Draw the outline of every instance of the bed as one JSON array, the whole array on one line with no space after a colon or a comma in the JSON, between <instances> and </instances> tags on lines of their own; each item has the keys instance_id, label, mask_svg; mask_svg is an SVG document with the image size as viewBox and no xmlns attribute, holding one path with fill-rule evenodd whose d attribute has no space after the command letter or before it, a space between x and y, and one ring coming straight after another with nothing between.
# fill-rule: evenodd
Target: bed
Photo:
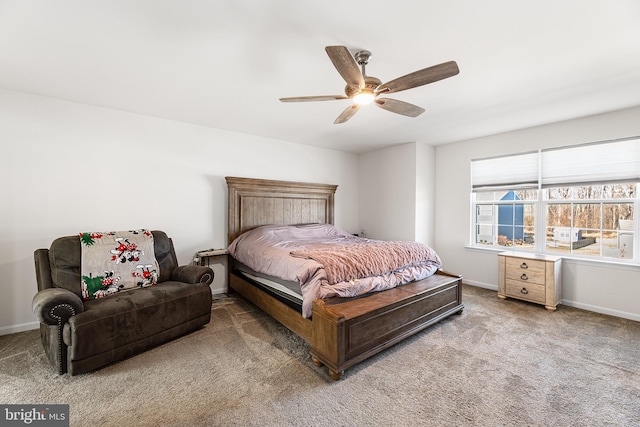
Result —
<instances>
[{"instance_id":1,"label":"bed","mask_svg":"<svg viewBox=\"0 0 640 427\"><path fill-rule=\"evenodd\" d=\"M352 297L335 297L312 300L310 317L304 317L299 306L271 284L278 278L262 279L242 263L230 256L229 291L238 293L295 333L310 344L313 363L327 367L331 378L338 380L343 377L345 370L428 327L454 314L460 314L464 307L462 303L462 277L440 269L427 278L385 290ZM334 224L334 196L338 186L334 185L231 177L226 177L228 192L228 241L230 245L245 232L266 226L283 226L307 224Z\"/></svg>"}]
</instances>

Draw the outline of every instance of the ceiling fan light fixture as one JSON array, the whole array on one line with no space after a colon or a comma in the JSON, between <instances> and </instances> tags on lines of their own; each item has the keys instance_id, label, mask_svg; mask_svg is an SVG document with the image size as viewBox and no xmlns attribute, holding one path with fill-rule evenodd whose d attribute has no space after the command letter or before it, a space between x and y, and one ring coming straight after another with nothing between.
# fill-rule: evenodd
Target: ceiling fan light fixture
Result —
<instances>
[{"instance_id":1,"label":"ceiling fan light fixture","mask_svg":"<svg viewBox=\"0 0 640 427\"><path fill-rule=\"evenodd\" d=\"M371 52L364 50L358 51L353 56L346 46L326 46L325 50L334 66L346 83L344 95L289 97L279 99L283 102L300 102L351 99L353 103L344 110L333 123L337 124L344 123L352 117L359 109L363 105L374 103L378 107L391 112L409 117L416 117L424 112L423 108L406 102L384 97L380 98L377 96L398 92L432 83L459 74L459 69L455 61L450 61L413 72L387 82L383 84L377 77L367 76L365 68L371 56Z\"/></svg>"},{"instance_id":2,"label":"ceiling fan light fixture","mask_svg":"<svg viewBox=\"0 0 640 427\"><path fill-rule=\"evenodd\" d=\"M365 89L359 93L354 96L353 99L354 102L359 105L366 105L372 103L375 98L375 95L370 91Z\"/></svg>"}]
</instances>

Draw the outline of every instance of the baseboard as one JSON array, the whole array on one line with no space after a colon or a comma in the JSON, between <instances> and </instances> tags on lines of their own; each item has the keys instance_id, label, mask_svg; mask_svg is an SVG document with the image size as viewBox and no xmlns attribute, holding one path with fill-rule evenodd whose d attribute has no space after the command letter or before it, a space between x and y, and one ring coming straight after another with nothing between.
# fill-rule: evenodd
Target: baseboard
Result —
<instances>
[{"instance_id":1,"label":"baseboard","mask_svg":"<svg viewBox=\"0 0 640 427\"><path fill-rule=\"evenodd\" d=\"M562 304L572 307L598 313L640 322L640 315L633 313L625 312L577 302L573 301L563 300ZM39 322L35 321L16 325L12 325L4 327L0 327L0 336L31 330L38 329L39 327ZM463 279L463 284L497 291L499 286L471 280ZM214 288L212 286L212 294L219 294L226 293L227 291L226 287Z\"/></svg>"},{"instance_id":2,"label":"baseboard","mask_svg":"<svg viewBox=\"0 0 640 427\"><path fill-rule=\"evenodd\" d=\"M462 283L465 284L469 285L483 288L491 290L498 291L498 286L496 285L470 280L464 279L464 277Z\"/></svg>"},{"instance_id":3,"label":"baseboard","mask_svg":"<svg viewBox=\"0 0 640 427\"><path fill-rule=\"evenodd\" d=\"M584 310L598 313L631 320L636 321L640 321L640 315L635 313L631 313L618 310L601 307L568 300L562 300L560 303L568 306ZM499 286L476 281L463 279L463 284L479 287L495 291L498 291L498 287Z\"/></svg>"},{"instance_id":4,"label":"baseboard","mask_svg":"<svg viewBox=\"0 0 640 427\"><path fill-rule=\"evenodd\" d=\"M640 322L640 315L635 313L631 313L602 307L577 302L573 301L563 300L562 304L576 308L594 312L598 313L631 320Z\"/></svg>"},{"instance_id":5,"label":"baseboard","mask_svg":"<svg viewBox=\"0 0 640 427\"><path fill-rule=\"evenodd\" d=\"M33 322L23 323L22 324L6 326L4 327L0 327L0 336L7 335L20 332L37 329L39 328L40 323L36 321Z\"/></svg>"},{"instance_id":6,"label":"baseboard","mask_svg":"<svg viewBox=\"0 0 640 427\"><path fill-rule=\"evenodd\" d=\"M210 284L211 291L213 295L222 294L227 293L228 290L226 286L215 286L214 288L213 283L211 286Z\"/></svg>"}]
</instances>

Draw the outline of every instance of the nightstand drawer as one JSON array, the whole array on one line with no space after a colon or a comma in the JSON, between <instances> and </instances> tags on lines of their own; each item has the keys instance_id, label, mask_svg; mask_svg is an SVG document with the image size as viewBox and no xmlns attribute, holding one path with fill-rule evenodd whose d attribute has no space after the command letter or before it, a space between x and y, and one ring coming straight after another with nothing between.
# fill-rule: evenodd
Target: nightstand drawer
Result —
<instances>
[{"instance_id":1,"label":"nightstand drawer","mask_svg":"<svg viewBox=\"0 0 640 427\"><path fill-rule=\"evenodd\" d=\"M545 263L544 261L515 258L506 258L506 279L519 280L526 282L540 284L544 285L546 278L545 276L546 272Z\"/></svg>"},{"instance_id":2,"label":"nightstand drawer","mask_svg":"<svg viewBox=\"0 0 640 427\"><path fill-rule=\"evenodd\" d=\"M546 288L544 284L527 283L517 280L512 280L506 279L506 295L509 296L544 304L546 299Z\"/></svg>"},{"instance_id":3,"label":"nightstand drawer","mask_svg":"<svg viewBox=\"0 0 640 427\"><path fill-rule=\"evenodd\" d=\"M506 279L516 281L522 282L524 284L536 284L545 285L545 273L543 270L542 272L534 270L522 270L518 269L517 271L511 270L506 270Z\"/></svg>"}]
</instances>

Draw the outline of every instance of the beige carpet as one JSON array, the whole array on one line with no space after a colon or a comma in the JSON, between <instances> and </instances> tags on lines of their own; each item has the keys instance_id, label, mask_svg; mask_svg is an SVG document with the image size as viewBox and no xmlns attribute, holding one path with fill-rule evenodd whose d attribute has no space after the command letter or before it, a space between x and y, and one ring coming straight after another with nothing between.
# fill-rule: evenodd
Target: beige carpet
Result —
<instances>
[{"instance_id":1,"label":"beige carpet","mask_svg":"<svg viewBox=\"0 0 640 427\"><path fill-rule=\"evenodd\" d=\"M419 426L640 426L640 323L560 306L557 312L549 312L539 306L511 300L500 301L494 291L464 286L464 313L446 320L347 371L343 380L332 382L324 368L312 365L307 344L240 298L219 298L214 303L212 321L207 327L145 353L90 374L75 377L58 376L43 355L37 330L0 337L0 403L70 403L71 426L214 426L218 425L261 426Z\"/></svg>"}]
</instances>

